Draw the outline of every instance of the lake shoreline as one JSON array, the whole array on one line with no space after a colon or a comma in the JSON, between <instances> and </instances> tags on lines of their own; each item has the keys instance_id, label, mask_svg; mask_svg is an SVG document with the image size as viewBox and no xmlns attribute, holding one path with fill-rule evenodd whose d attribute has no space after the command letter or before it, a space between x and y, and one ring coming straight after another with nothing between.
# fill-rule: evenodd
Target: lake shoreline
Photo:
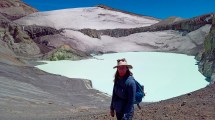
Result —
<instances>
[{"instance_id":1,"label":"lake shoreline","mask_svg":"<svg viewBox=\"0 0 215 120\"><path fill-rule=\"evenodd\" d=\"M62 75L67 77L72 78L88 79L92 81L93 88L109 95L112 95L113 82L112 82L115 71L112 67L116 64L115 62L117 58L125 57L133 66L135 68L130 70L134 73L134 78L144 85L148 94L144 102L156 102L162 100L168 99L174 97L194 91L204 87L208 84L204 79L206 79L198 72L198 68L195 61L196 61L193 56L189 56L182 54L167 53L155 52L130 52L126 53L118 53L103 55L96 56L92 59L88 59L77 61L70 61L66 60L60 61L42 61L48 63L46 64L37 66L37 67L50 73ZM183 84L184 88L180 88L177 84ZM156 80L162 80L162 82L158 84L153 84L158 82ZM197 82L197 84L190 86L193 82ZM168 93L169 89L171 89L172 93ZM135 59L139 56L138 60ZM160 94L162 96L157 96ZM169 94L162 94L167 93Z\"/></svg>"}]
</instances>

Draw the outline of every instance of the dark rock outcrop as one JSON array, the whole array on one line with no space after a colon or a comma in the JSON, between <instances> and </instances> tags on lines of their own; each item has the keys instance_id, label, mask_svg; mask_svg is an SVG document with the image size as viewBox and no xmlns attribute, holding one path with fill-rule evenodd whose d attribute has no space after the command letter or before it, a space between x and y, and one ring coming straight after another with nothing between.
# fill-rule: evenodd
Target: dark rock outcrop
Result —
<instances>
[{"instance_id":1,"label":"dark rock outcrop","mask_svg":"<svg viewBox=\"0 0 215 120\"><path fill-rule=\"evenodd\" d=\"M199 71L206 77L208 81L213 82L215 81L215 16L213 16L212 28L211 26L211 28L208 36L206 36L204 43L204 50L200 52L196 58L199 62Z\"/></svg>"},{"instance_id":2,"label":"dark rock outcrop","mask_svg":"<svg viewBox=\"0 0 215 120\"><path fill-rule=\"evenodd\" d=\"M172 24L166 26L167 27L166 29L179 30L186 31L188 32L193 31L205 25L206 24L212 24L212 19L214 15L214 13L209 13L211 14L208 14L196 17L190 19L186 19L181 21L175 22ZM165 25L163 29L161 26L162 30L165 29L165 28Z\"/></svg>"},{"instance_id":3,"label":"dark rock outcrop","mask_svg":"<svg viewBox=\"0 0 215 120\"><path fill-rule=\"evenodd\" d=\"M215 14L213 13L209 14L208 14L196 17L190 19L182 20L175 22L162 22L159 24L158 22L157 24L145 27L132 28L126 29L112 29L100 30L84 29L78 30L81 32L91 37L96 38L100 38L101 35L107 35L113 37L121 37L130 35L135 33L146 32L150 32L166 30L174 30L183 31L185 35L186 34L192 31L196 30L201 27L207 24L212 24L212 16Z\"/></svg>"},{"instance_id":4,"label":"dark rock outcrop","mask_svg":"<svg viewBox=\"0 0 215 120\"><path fill-rule=\"evenodd\" d=\"M63 42L61 43L58 42L55 46L55 42L59 40L60 39L65 39L64 36L63 36L59 34L63 31L61 30L57 30L53 28L50 27L33 25L27 26L23 26L16 24L0 14L0 40L1 51L6 51L7 53L5 54L10 54L14 56L20 57L24 57L24 58L29 60L34 59L36 60L41 59L57 60L55 56L59 56L55 54L57 53L57 54L61 53L59 54L65 53L61 57L63 56L63 58L67 59L71 58L73 60L81 59L89 57L91 55L86 54L81 51L76 50L71 47L70 46L70 50L61 49L61 45L62 46L67 44ZM53 38L55 36L56 40L54 38L54 42L52 42ZM51 36L53 37L48 37Z\"/></svg>"},{"instance_id":5,"label":"dark rock outcrop","mask_svg":"<svg viewBox=\"0 0 215 120\"><path fill-rule=\"evenodd\" d=\"M46 36L47 35L51 35L58 34L62 32L61 30L58 30L54 28L43 26L34 25L30 25L28 26L22 26L23 30L26 31L31 38L34 39L38 37Z\"/></svg>"},{"instance_id":6,"label":"dark rock outcrop","mask_svg":"<svg viewBox=\"0 0 215 120\"><path fill-rule=\"evenodd\" d=\"M5 16L0 15L0 27L1 31L0 32L0 39L1 43L0 46L3 48L8 49L15 53L17 55L24 56L35 55L40 53L40 51L38 47L32 39L24 32L20 26L16 24L4 17Z\"/></svg>"},{"instance_id":7,"label":"dark rock outcrop","mask_svg":"<svg viewBox=\"0 0 215 120\"><path fill-rule=\"evenodd\" d=\"M93 38L97 38L100 39L101 37L99 31L98 33L96 29L80 29L82 30L78 30L83 33L84 33L84 34L89 36Z\"/></svg>"},{"instance_id":8,"label":"dark rock outcrop","mask_svg":"<svg viewBox=\"0 0 215 120\"><path fill-rule=\"evenodd\" d=\"M67 40L67 39L69 39L59 33L62 33L64 29L57 30L57 29L49 27L44 26L31 25L27 26L22 26L23 30L36 42L38 47L40 48L41 54L42 55L38 56L39 59L54 60L66 60L64 59L77 60L84 59L89 57L92 55L82 52L84 51L77 50L74 45L70 44L71 45L66 45L70 43L67 43Z\"/></svg>"}]
</instances>

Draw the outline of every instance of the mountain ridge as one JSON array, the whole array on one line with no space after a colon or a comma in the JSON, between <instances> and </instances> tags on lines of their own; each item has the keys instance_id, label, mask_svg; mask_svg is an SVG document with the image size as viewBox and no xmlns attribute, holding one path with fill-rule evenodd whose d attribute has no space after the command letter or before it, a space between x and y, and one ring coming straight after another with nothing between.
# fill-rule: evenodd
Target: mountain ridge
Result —
<instances>
[{"instance_id":1,"label":"mountain ridge","mask_svg":"<svg viewBox=\"0 0 215 120\"><path fill-rule=\"evenodd\" d=\"M16 23L24 25L31 25L35 24L39 26L44 25L47 23L52 23L46 25L49 27L53 27L61 31L60 35L67 36L61 39L61 41L65 41L61 44L62 46L65 42L69 45L74 49L86 52L90 54L104 53L117 52L127 52L125 51L121 51L112 45L109 44L115 42L120 40L127 44L136 42L126 51L163 51L180 52L190 54L195 55L198 47L203 45L202 37L196 37L198 43L193 42L194 37L199 34L206 35L209 30L194 34L188 34L192 31L197 30L205 25L212 23L211 18L212 14L203 15L198 17L180 21L176 22L172 22L167 24L159 25L158 21L156 22L146 22L145 18L140 20L142 20L148 24L142 26L142 23L133 22L140 19L133 16L129 16L122 14L114 13L102 9L89 7L90 8L81 8L61 10L45 12L32 15L23 18L15 21ZM128 39L133 39L130 37L135 37L134 34L143 34L159 32L162 31L170 37L167 39L171 39L172 33L174 33L181 38L180 41L184 41L181 45L177 45L177 39L174 44L172 41L162 41L163 45L155 43L162 43L159 39L159 35L157 34L157 38L150 37L149 39L154 39L150 41L145 40L148 39L140 36L134 41L126 40L125 36ZM184 44L188 41L190 41L189 45L196 47L189 48L189 50L185 47L185 50L183 46L188 46ZM132 22L128 21L123 23L121 23L125 16L129 18ZM119 28L117 27L123 26L131 23L132 27ZM61 21L62 13L64 14L64 20L63 25ZM71 19L79 20L72 24L70 23ZM88 24L90 24L93 23L94 28L89 28ZM50 22L49 19L55 19L55 21ZM102 24L108 23L107 27ZM132 24L138 25L134 28ZM85 19L90 16L90 20ZM116 24L113 26L108 26L112 24ZM88 16L84 16L87 12ZM57 17L61 14L61 18ZM171 32L171 30L176 31L176 32ZM96 19L101 18L99 21ZM170 45L170 43L176 45ZM186 52L190 50L190 53ZM76 28L80 25L81 27ZM51 41L48 43L52 44ZM66 25L68 27L63 27ZM187 41L183 40L184 39L188 40ZM60 47L59 45L55 47ZM66 24L69 23L70 25ZM150 42L153 41L154 43Z\"/></svg>"},{"instance_id":2,"label":"mountain ridge","mask_svg":"<svg viewBox=\"0 0 215 120\"><path fill-rule=\"evenodd\" d=\"M34 25L20 25L14 22L11 18L7 18L3 15L0 15L0 90L1 88L0 97L0 117L5 120L42 119L73 119L92 120L96 119L103 120L112 119L109 115L109 107L110 97L99 91L92 88L91 81L83 79L67 78L62 76L50 74L33 67L34 64L45 64L36 62L36 60L47 59L59 60L60 59L72 59L76 55L83 59L89 58L91 53L102 54L111 52L122 52L114 44L121 44L128 46L125 51L158 51L186 53L192 50L195 54L199 53L197 58L200 71L206 76L210 78L211 84L204 88L184 95L155 103L145 104L141 104L143 110L135 110L134 119L193 119L204 119L213 120L215 117L213 112L215 108L213 107L214 103L214 85L215 78L213 77L215 73L214 68L214 50L215 18L213 13L212 18L205 22L205 17L202 18L197 16L192 19L169 23L165 22L161 26L152 24L144 29L150 29L145 31L141 31L136 28L124 29L109 29L110 35L105 35L102 33L97 34L96 32L101 31L90 27L89 31L82 31L85 29L57 29L44 24L44 26ZM135 34L131 29L137 29ZM205 14L206 18L212 14ZM37 47L36 51L31 49ZM100 16L105 16L101 12Z\"/></svg>"},{"instance_id":3,"label":"mountain ridge","mask_svg":"<svg viewBox=\"0 0 215 120\"><path fill-rule=\"evenodd\" d=\"M147 16L143 15L130 12L126 11L113 8L102 4L98 4L100 5L96 5L96 7L99 7L109 10L120 12L127 14L128 14L141 17L145 17L149 19L161 21L160 19L149 16Z\"/></svg>"}]
</instances>

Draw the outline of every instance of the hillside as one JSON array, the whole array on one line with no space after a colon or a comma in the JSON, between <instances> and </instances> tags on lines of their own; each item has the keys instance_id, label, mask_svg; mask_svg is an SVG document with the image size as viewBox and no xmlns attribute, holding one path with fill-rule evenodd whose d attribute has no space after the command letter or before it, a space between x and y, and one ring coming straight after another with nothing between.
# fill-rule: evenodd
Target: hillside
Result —
<instances>
[{"instance_id":1,"label":"hillside","mask_svg":"<svg viewBox=\"0 0 215 120\"><path fill-rule=\"evenodd\" d=\"M170 52L187 54L188 55L195 55L199 65L199 69L211 84L205 88L174 98L154 103L146 104L142 103L142 110L137 110L133 119L153 119L157 120L164 119L201 119L214 120L215 118L213 111L215 110L214 104L214 91L215 71L214 67L215 49L214 41L215 27L215 17L213 13L182 20L177 18L171 18L162 21L152 17L136 15L107 7L103 6L67 9L44 12L39 12L33 8L19 0L1 0L0 3L0 80L0 118L5 120L50 119L64 119L68 120L72 119L89 120L100 119L98 120L114 119L109 116L109 109L110 97L103 93L92 88L92 84L90 80L71 78L50 74L33 67L34 64L44 64L35 61L40 60L59 60L64 59L77 60L90 58L92 54L101 54L117 52L146 51ZM119 44L125 46L119 48Z\"/></svg>"},{"instance_id":2,"label":"hillside","mask_svg":"<svg viewBox=\"0 0 215 120\"><path fill-rule=\"evenodd\" d=\"M43 12L38 12L22 18L18 20L16 20L16 22L22 25L33 25L33 24L41 26L47 26L52 27L58 29L64 28L67 29L71 29L76 30L85 28L96 29L104 29L125 28L133 28L138 27L149 26L158 22L158 20L154 20L143 17L137 16L133 16L129 14L122 13L109 10L98 7L90 7L86 8L74 8L70 9L58 10Z\"/></svg>"},{"instance_id":3,"label":"hillside","mask_svg":"<svg viewBox=\"0 0 215 120\"><path fill-rule=\"evenodd\" d=\"M20 0L1 0L0 5L0 13L4 16L10 20L15 20L25 16L33 13L38 12L38 10L37 10L34 8L33 8L25 3L24 3Z\"/></svg>"},{"instance_id":4,"label":"hillside","mask_svg":"<svg viewBox=\"0 0 215 120\"><path fill-rule=\"evenodd\" d=\"M143 109L139 110L136 106L133 120L199 120L203 119L210 120L214 120L215 116L214 112L215 108L214 103L215 105L215 94L214 92L215 88L215 84L212 85L207 87L181 96L166 100L154 103L142 104L141 107ZM106 112L101 112L100 114L91 112L91 115L73 117L73 116L68 117L64 117L63 119L68 120L74 120L72 119L79 120L116 120L116 119L110 116L108 110L104 111Z\"/></svg>"},{"instance_id":5,"label":"hillside","mask_svg":"<svg viewBox=\"0 0 215 120\"><path fill-rule=\"evenodd\" d=\"M42 45L35 41L34 40L34 36L41 35L41 36L58 33L58 31L52 28L47 27L29 26L24 27L17 24L12 21L9 16L5 16L4 11L0 11L0 13L4 13L0 15L0 84L0 119L9 120L46 119L54 119L59 116L63 115L74 115L85 112L88 110L95 111L101 107L105 107L108 106L107 101L111 101L109 97L99 91L92 88L92 84L90 80L82 79L73 79L62 76L50 74L33 67L34 64L44 64L34 61L43 59L44 54L51 49L57 52L59 48L49 48ZM17 0L16 1L10 0L12 1L0 1L1 5L9 4L13 6L13 4L17 5L18 3L25 4L21 1ZM87 55L80 51L74 50L72 51L68 46L62 46L61 50L63 48L72 54L75 52L79 54ZM38 34L29 35L28 31L37 31ZM22 6L19 8L23 10L27 13L29 11L24 8L27 6ZM29 9L35 9L29 6L28 5ZM11 12L7 11L8 15ZM99 107L94 105L99 104ZM17 10L12 8L11 8L11 10Z\"/></svg>"},{"instance_id":6,"label":"hillside","mask_svg":"<svg viewBox=\"0 0 215 120\"><path fill-rule=\"evenodd\" d=\"M172 52L181 53L195 55L198 53L198 50L203 48L203 42L205 37L209 32L211 25L211 19L210 15L203 15L203 23L196 25L196 22L201 16L187 20L180 21L167 24L162 24L162 27L157 22L161 23L161 21L143 16L134 16L117 11L113 11L108 9L104 9L99 7L90 7L88 8L79 8L59 10L44 12L38 12L22 18L15 21L17 23L25 26L32 25L45 26L54 28L62 32L58 35L48 35L45 37L36 37L41 41L46 41L49 45L49 46L59 47L66 44L72 48L90 54L108 53L115 52L143 51L149 51ZM118 47L118 43L122 45L127 46L125 50ZM205 19L209 19L209 21L205 21ZM57 46L56 46L55 42L58 42Z\"/></svg>"}]
</instances>

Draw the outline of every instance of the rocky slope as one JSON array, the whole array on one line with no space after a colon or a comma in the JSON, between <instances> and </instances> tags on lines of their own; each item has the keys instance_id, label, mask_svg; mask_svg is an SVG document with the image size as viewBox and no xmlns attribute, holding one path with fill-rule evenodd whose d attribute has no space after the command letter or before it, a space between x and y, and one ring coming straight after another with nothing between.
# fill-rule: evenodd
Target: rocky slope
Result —
<instances>
[{"instance_id":1,"label":"rocky slope","mask_svg":"<svg viewBox=\"0 0 215 120\"><path fill-rule=\"evenodd\" d=\"M38 12L38 10L37 10L34 8L33 8L20 0L1 0L0 5L0 13L4 16L10 20L15 20L25 16L33 13Z\"/></svg>"},{"instance_id":2,"label":"rocky slope","mask_svg":"<svg viewBox=\"0 0 215 120\"><path fill-rule=\"evenodd\" d=\"M56 49L59 49L68 55L66 56L65 54L64 59L66 59L65 56L70 59L76 60L86 58L90 56L89 54L86 54L81 51L76 50L69 46L68 45L67 49L62 49L62 45L63 46L67 44L63 42L55 42L58 40L58 39L53 40L54 44L50 45L49 42L50 41L48 37L51 36L55 36L55 38L59 38L56 36L60 36L61 39L63 39L60 34L62 32L59 30L57 30L53 28L42 26L31 25L29 26L22 26L15 23L7 18L1 14L0 15L0 47L1 51L0 53L3 54L9 55L17 58L21 58L29 60L34 59L50 59L53 55L56 59L60 59L59 57L55 55L58 50Z\"/></svg>"},{"instance_id":3,"label":"rocky slope","mask_svg":"<svg viewBox=\"0 0 215 120\"><path fill-rule=\"evenodd\" d=\"M214 102L215 96L215 84L211 84L213 85L208 86L205 88L177 97L163 101L158 102L154 103L142 104L141 107L143 109L139 110L136 106L135 113L133 119L136 120L203 120L201 119L208 120L214 120L215 118L214 109L215 111L215 105L214 107L215 101ZM70 116L71 117L65 117L62 119L67 120L74 120L72 119L81 120L116 120L116 118L111 117L109 114L109 110L104 111L100 113L101 114L91 112L91 115L86 115L74 117Z\"/></svg>"},{"instance_id":4,"label":"rocky slope","mask_svg":"<svg viewBox=\"0 0 215 120\"><path fill-rule=\"evenodd\" d=\"M4 16L0 15L0 30L1 28L0 35L0 39L1 45L0 43L1 48L4 52L4 50L10 51L11 55L13 52L14 54L23 56L26 55L35 55L40 53L40 51L38 47L34 41L22 30L21 26L20 26L15 23L14 23L6 18Z\"/></svg>"},{"instance_id":5,"label":"rocky slope","mask_svg":"<svg viewBox=\"0 0 215 120\"><path fill-rule=\"evenodd\" d=\"M205 36L209 33L212 21L212 14L208 14L185 20L176 20L171 19L168 23L167 20L161 21L143 16L143 17L128 15L120 11L113 12L111 8L101 7L83 8L60 10L32 14L21 19L14 21L17 23L23 25L47 25L47 27L53 27L58 30L61 31L60 35L49 35L49 42L48 42L50 46L56 46L55 42L60 43L56 45L61 45L65 44L76 50L82 51L88 54L94 54L116 52L143 51L150 51L171 52L182 53L191 55L195 55L198 53L199 49L203 49L203 44ZM122 44L129 47L126 49L120 49L117 44ZM42 41L47 41L46 37L37 37ZM69 22L73 19L73 23ZM66 25L67 22L71 24ZM137 22L138 19L141 22Z\"/></svg>"},{"instance_id":6,"label":"rocky slope","mask_svg":"<svg viewBox=\"0 0 215 120\"><path fill-rule=\"evenodd\" d=\"M69 24L70 27L64 27L69 23L64 23L59 19L55 21L49 21L59 14L52 14L56 12L62 13L66 11L55 11L47 13L36 13L30 16L38 17L38 19L31 17L30 22L24 22L29 16L17 19L21 17L34 12L34 9L18 0L1 0L0 5L3 6L0 10L0 47L0 118L5 120L50 119L74 119L91 120L98 119L103 120L110 119L114 119L109 116L109 109L110 97L92 88L91 82L88 80L72 79L57 75L49 74L28 65L26 61L44 58L55 60L71 58L76 60L89 57L91 53L97 53L95 54L114 52L139 51L151 51L174 52L195 55L200 52L198 56L200 71L211 80L214 81L214 29L215 23L214 14L208 14L185 20L179 20L171 19L162 21L148 17L143 17L135 15L135 17L131 14L128 15L124 12L102 6L98 8L82 9L71 10L66 12L75 11L75 15L84 19L88 14L92 16L91 21L85 21L86 24L77 29L78 24ZM204 88L188 94L160 102L147 104L142 104L142 110L136 110L134 119L153 119L157 120L164 119L201 119L214 120L215 118L213 111L215 110L214 104L214 83ZM105 22L112 26L91 25L95 28L88 28L82 27L93 22L95 18L100 20L101 25ZM26 11L25 14L18 15L14 10L21 11ZM118 49L119 44L127 46L125 49ZM76 14L82 10L83 14ZM94 17L94 12L98 12ZM128 17L130 21L125 21ZM45 20L40 18L46 17ZM67 18L67 14L63 17ZM11 21L16 19L16 22ZM144 22L144 26L139 26L143 24ZM129 26L124 27L125 24Z\"/></svg>"},{"instance_id":7,"label":"rocky slope","mask_svg":"<svg viewBox=\"0 0 215 120\"><path fill-rule=\"evenodd\" d=\"M53 28L39 26L21 26L11 21L11 15L9 18L8 16L11 11L7 10L16 10L20 7L9 8L10 5L17 5L19 2L22 8L19 8L27 12L29 11L25 9L24 3L18 0L12 1L14 0L9 1L1 0L0 3L2 5L8 5L4 10L8 12L8 15L0 14L0 119L9 120L49 119L54 119L58 116L65 115L76 115L84 113L88 111L97 111L102 107L107 107L110 100L110 98L106 95L92 88L92 84L89 80L79 79L72 79L57 75L50 74L42 71L32 66L31 64L35 64L33 60L40 59L44 57L44 55L48 56L50 55L54 60L62 58L61 53L62 51L67 53L68 57L72 57L72 59L79 59L79 55L82 53L83 56L88 56L80 51L75 50L64 44L59 48L47 45L47 43L43 41L39 41L38 36L42 37L50 35L60 35L58 31ZM78 56L72 56L75 52ZM4 11L2 12L3 7L0 12L4 14ZM52 56L52 53L56 53L56 55ZM42 64L44 63L35 63L37 64ZM23 17L22 15L18 17Z\"/></svg>"},{"instance_id":8,"label":"rocky slope","mask_svg":"<svg viewBox=\"0 0 215 120\"><path fill-rule=\"evenodd\" d=\"M144 32L148 32L168 30L177 30L183 32L184 34L185 35L190 32L198 29L203 26L207 24L212 24L212 20L213 14L206 14L208 15L204 15L196 17L189 19L183 20L179 18L169 18L147 27L138 27L130 29L109 29L105 30L85 29L81 29L80 31L85 34L95 38L102 38L99 36L103 35L107 35L113 37L120 37L127 36L131 34Z\"/></svg>"},{"instance_id":9,"label":"rocky slope","mask_svg":"<svg viewBox=\"0 0 215 120\"><path fill-rule=\"evenodd\" d=\"M199 52L198 56L196 58L199 62L199 69L202 74L207 77L207 80L212 83L214 83L215 81L215 17L214 15L213 20L212 26L209 33L206 37L204 43L204 48L203 50Z\"/></svg>"},{"instance_id":10,"label":"rocky slope","mask_svg":"<svg viewBox=\"0 0 215 120\"><path fill-rule=\"evenodd\" d=\"M42 71L36 68L28 66L20 66L10 65L0 62L0 107L0 118L6 120L16 120L39 119L53 119L58 116L71 114L75 115L89 110L97 111L93 109L100 109L108 106L108 102L110 98L102 93L92 88L92 84L89 80L77 79L72 79L57 75L50 74Z\"/></svg>"}]
</instances>

